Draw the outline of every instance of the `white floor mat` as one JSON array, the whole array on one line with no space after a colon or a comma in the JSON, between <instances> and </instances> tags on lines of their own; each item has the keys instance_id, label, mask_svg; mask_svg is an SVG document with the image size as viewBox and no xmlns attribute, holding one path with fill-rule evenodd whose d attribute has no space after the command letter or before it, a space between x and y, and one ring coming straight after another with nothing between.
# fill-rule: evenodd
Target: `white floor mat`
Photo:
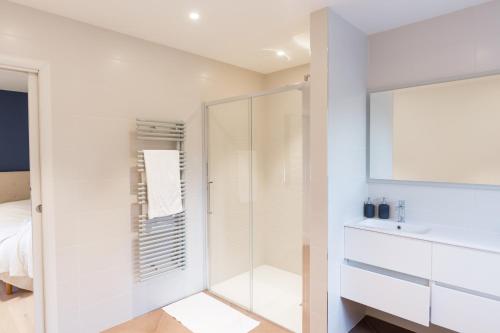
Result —
<instances>
[{"instance_id":1,"label":"white floor mat","mask_svg":"<svg viewBox=\"0 0 500 333\"><path fill-rule=\"evenodd\" d=\"M199 293L164 307L163 310L180 322L188 329L194 333L247 333L257 327L260 323L212 297L204 293Z\"/></svg>"}]
</instances>

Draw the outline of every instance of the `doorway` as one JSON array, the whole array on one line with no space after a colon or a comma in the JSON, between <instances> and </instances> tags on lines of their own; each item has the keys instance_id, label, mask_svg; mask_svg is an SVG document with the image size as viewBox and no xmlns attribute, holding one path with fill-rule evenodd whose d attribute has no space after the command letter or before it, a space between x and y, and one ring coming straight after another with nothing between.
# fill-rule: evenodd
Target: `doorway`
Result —
<instances>
[{"instance_id":1,"label":"doorway","mask_svg":"<svg viewBox=\"0 0 500 333\"><path fill-rule=\"evenodd\" d=\"M44 332L45 325L43 276L41 182L40 153L38 89L38 76L37 71L7 66L0 61L0 204L0 305L2 316L0 331L13 332Z\"/></svg>"}]
</instances>

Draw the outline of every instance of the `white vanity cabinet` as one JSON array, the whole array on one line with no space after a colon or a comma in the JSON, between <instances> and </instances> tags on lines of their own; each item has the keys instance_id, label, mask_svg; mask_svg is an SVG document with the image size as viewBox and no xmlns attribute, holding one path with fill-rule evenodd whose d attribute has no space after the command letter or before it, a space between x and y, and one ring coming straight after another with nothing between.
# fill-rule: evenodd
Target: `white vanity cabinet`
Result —
<instances>
[{"instance_id":1,"label":"white vanity cabinet","mask_svg":"<svg viewBox=\"0 0 500 333\"><path fill-rule=\"evenodd\" d=\"M434 282L432 288L431 323L457 331L466 333L489 332L500 332L500 254L455 246L440 244L433 244L432 278Z\"/></svg>"},{"instance_id":2,"label":"white vanity cabinet","mask_svg":"<svg viewBox=\"0 0 500 333\"><path fill-rule=\"evenodd\" d=\"M432 244L425 241L404 238L377 232L345 227L345 258L351 262L344 264L342 268L341 295L346 298L423 325L429 326L430 290L428 280L431 275L431 258Z\"/></svg>"},{"instance_id":3,"label":"white vanity cabinet","mask_svg":"<svg viewBox=\"0 0 500 333\"><path fill-rule=\"evenodd\" d=\"M500 297L500 254L455 246L440 244L433 244L432 259L432 280L446 284L495 296Z\"/></svg>"},{"instance_id":4,"label":"white vanity cabinet","mask_svg":"<svg viewBox=\"0 0 500 333\"><path fill-rule=\"evenodd\" d=\"M343 297L411 321L427 326L429 325L430 289L428 286L385 274L345 264L342 267L341 295Z\"/></svg>"},{"instance_id":5,"label":"white vanity cabinet","mask_svg":"<svg viewBox=\"0 0 500 333\"><path fill-rule=\"evenodd\" d=\"M431 261L432 243L415 239L404 238L382 233L352 228L345 228L345 258L354 261L422 278L430 279L431 273Z\"/></svg>"},{"instance_id":6,"label":"white vanity cabinet","mask_svg":"<svg viewBox=\"0 0 500 333\"><path fill-rule=\"evenodd\" d=\"M402 234L345 226L345 259L341 273L341 296L354 301L428 327L432 323L458 332L469 333L479 333L500 332L500 253L476 249L455 244L451 245L437 240L433 234L423 235Z\"/></svg>"},{"instance_id":7,"label":"white vanity cabinet","mask_svg":"<svg viewBox=\"0 0 500 333\"><path fill-rule=\"evenodd\" d=\"M434 284L432 288L431 323L459 332L466 333L492 333L500 331L500 302L496 300L446 287Z\"/></svg>"}]
</instances>

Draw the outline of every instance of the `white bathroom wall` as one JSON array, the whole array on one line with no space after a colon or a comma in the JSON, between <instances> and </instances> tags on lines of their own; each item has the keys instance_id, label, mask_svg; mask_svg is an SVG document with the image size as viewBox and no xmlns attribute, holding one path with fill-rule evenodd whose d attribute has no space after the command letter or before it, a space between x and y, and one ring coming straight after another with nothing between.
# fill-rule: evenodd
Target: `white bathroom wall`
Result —
<instances>
[{"instance_id":1,"label":"white bathroom wall","mask_svg":"<svg viewBox=\"0 0 500 333\"><path fill-rule=\"evenodd\" d=\"M490 2L442 16L412 24L395 29L375 34L369 36L369 46L370 50L368 86L370 90L382 90L388 88L398 88L433 81L479 74L485 72L498 72L500 68L500 42L498 38L500 27L499 13L500 7L500 1L496 0Z\"/></svg>"},{"instance_id":2,"label":"white bathroom wall","mask_svg":"<svg viewBox=\"0 0 500 333\"><path fill-rule=\"evenodd\" d=\"M204 217L202 210L202 122L201 105L203 101L237 95L262 89L263 79L262 75L186 53L20 6L0 0L0 54L37 59L50 64L53 141L53 162L55 179L51 180L55 189L55 218L56 236L57 294L46 295L57 300L57 308L47 309L51 318L58 314L57 324L49 322L48 332L97 332L138 315L195 292L203 288ZM187 157L188 264L186 271L170 275L139 284L134 281L132 204L137 200L132 192L134 168L134 134L136 117L163 120L184 120L187 125L186 145Z\"/></svg>"},{"instance_id":3,"label":"white bathroom wall","mask_svg":"<svg viewBox=\"0 0 500 333\"><path fill-rule=\"evenodd\" d=\"M416 85L422 83L496 72L500 72L500 5L500 1L497 0L443 16L369 36L369 89L374 90ZM498 217L500 213L500 191L496 189L472 188L461 186L428 185L424 184L395 184L369 183L369 196L376 197L386 196L392 200L405 199L407 203L407 220L411 223L438 223L496 231L500 232L500 223Z\"/></svg>"},{"instance_id":4,"label":"white bathroom wall","mask_svg":"<svg viewBox=\"0 0 500 333\"><path fill-rule=\"evenodd\" d=\"M310 17L311 57L310 71L312 79L310 85L310 106L309 115L310 133L308 142L310 163L309 172L309 189L310 197L305 208L306 228L306 240L305 253L309 252L309 265L305 278L309 277L310 283L305 285L304 300L303 304L305 313L310 315L304 319L305 332L327 332L328 302L328 218L328 162L327 158L328 144L328 87L329 63L328 58L330 9L323 9L312 13Z\"/></svg>"},{"instance_id":5,"label":"white bathroom wall","mask_svg":"<svg viewBox=\"0 0 500 333\"><path fill-rule=\"evenodd\" d=\"M328 333L348 333L364 315L364 307L340 298L341 265L344 259L344 224L363 220L360 205L367 194L366 175L366 115L368 40L365 34L331 11L329 15L328 62L328 221Z\"/></svg>"},{"instance_id":6,"label":"white bathroom wall","mask_svg":"<svg viewBox=\"0 0 500 333\"><path fill-rule=\"evenodd\" d=\"M281 87L287 85L303 82L305 75L309 74L310 70L310 64L306 64L304 65L298 66L264 75L264 89L266 90Z\"/></svg>"}]
</instances>

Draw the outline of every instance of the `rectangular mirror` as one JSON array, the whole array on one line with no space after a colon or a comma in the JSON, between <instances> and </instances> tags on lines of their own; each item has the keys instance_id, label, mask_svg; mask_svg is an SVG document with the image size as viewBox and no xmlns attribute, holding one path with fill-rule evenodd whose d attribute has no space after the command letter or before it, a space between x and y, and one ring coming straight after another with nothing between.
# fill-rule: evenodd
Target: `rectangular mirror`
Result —
<instances>
[{"instance_id":1,"label":"rectangular mirror","mask_svg":"<svg viewBox=\"0 0 500 333\"><path fill-rule=\"evenodd\" d=\"M500 185L500 74L477 78L446 82L380 92L370 94L370 113L369 134L370 142L369 175L371 179L436 182L468 184Z\"/></svg>"}]
</instances>

